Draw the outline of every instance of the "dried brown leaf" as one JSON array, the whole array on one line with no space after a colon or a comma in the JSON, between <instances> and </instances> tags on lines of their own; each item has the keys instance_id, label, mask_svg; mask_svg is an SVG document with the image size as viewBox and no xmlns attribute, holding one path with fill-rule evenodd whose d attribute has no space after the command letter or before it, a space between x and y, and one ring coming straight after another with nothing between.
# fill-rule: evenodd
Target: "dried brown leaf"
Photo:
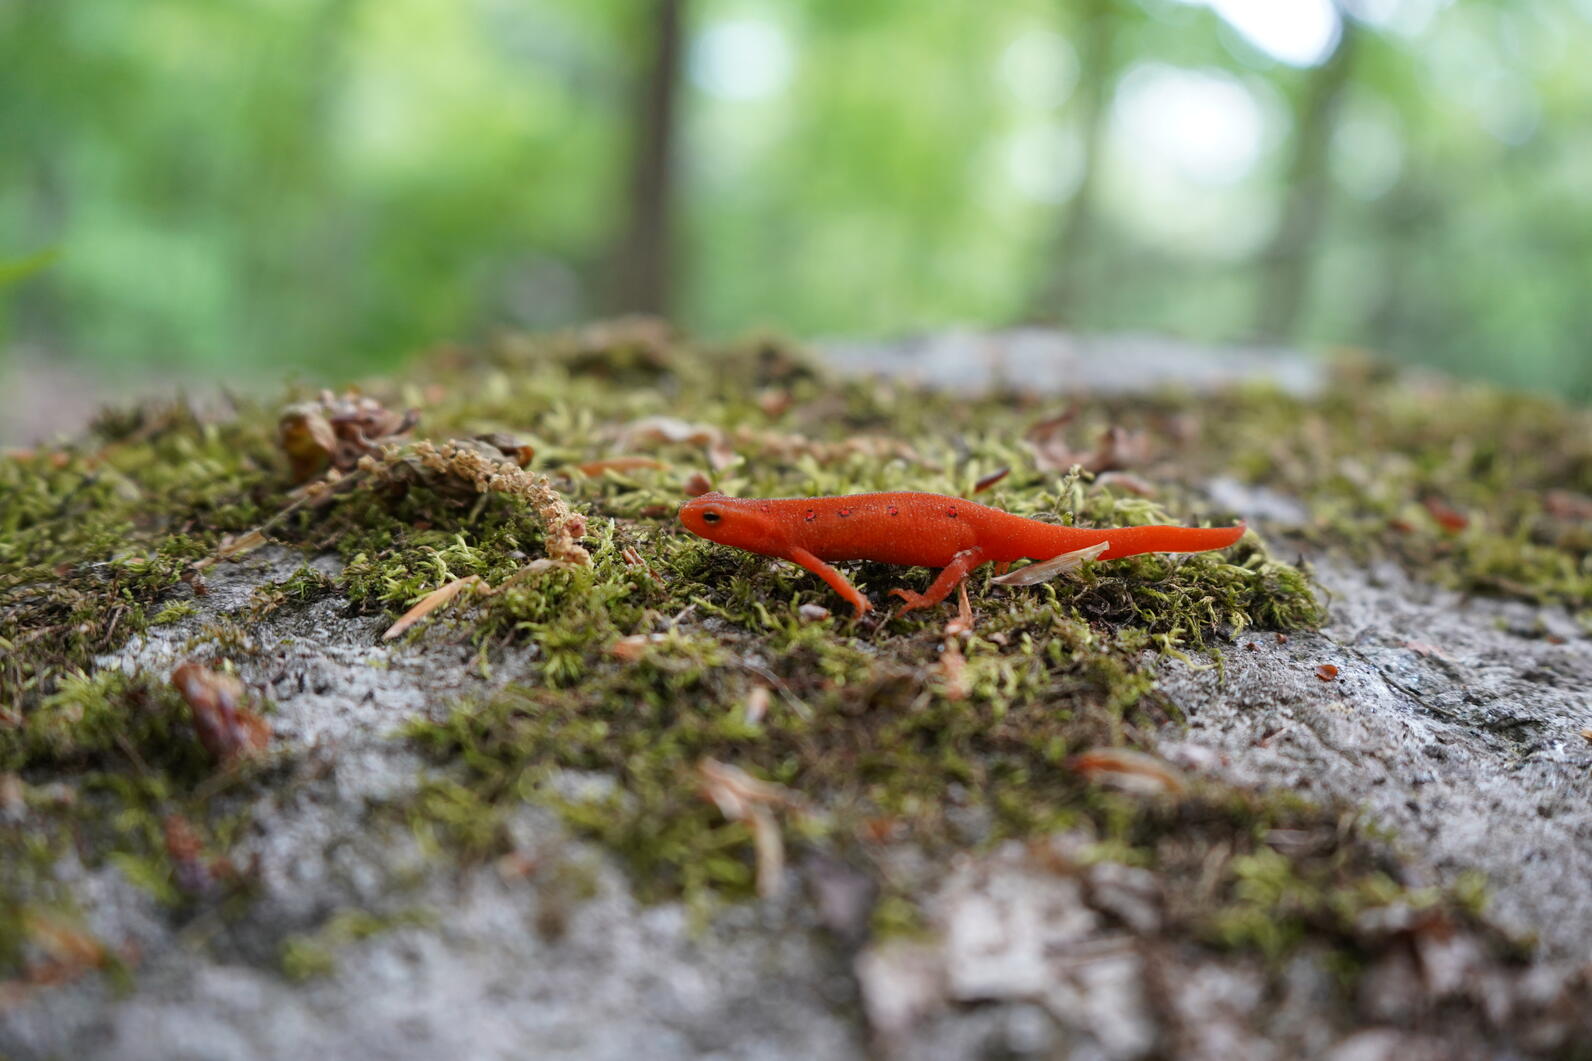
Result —
<instances>
[{"instance_id":1,"label":"dried brown leaf","mask_svg":"<svg viewBox=\"0 0 1592 1061\"><path fill-rule=\"evenodd\" d=\"M234 675L214 671L189 661L174 669L171 680L189 706L199 741L212 756L225 765L263 753L269 741L270 731L268 723L246 705L246 693L242 684Z\"/></svg>"},{"instance_id":2,"label":"dried brown leaf","mask_svg":"<svg viewBox=\"0 0 1592 1061\"><path fill-rule=\"evenodd\" d=\"M1109 543L1099 543L1070 552L1061 554L1051 559L1026 565L1007 574L993 578L992 583L1008 586L1029 586L1048 581L1060 575L1079 569L1085 561L1095 560L1109 548Z\"/></svg>"},{"instance_id":3,"label":"dried brown leaf","mask_svg":"<svg viewBox=\"0 0 1592 1061\"><path fill-rule=\"evenodd\" d=\"M339 398L324 390L317 401L298 403L285 408L278 421L278 443L288 457L295 483L303 483L328 469L345 472L354 468L360 459L404 437L418 423L418 412L412 409L402 413L387 409L375 399L349 392Z\"/></svg>"},{"instance_id":4,"label":"dried brown leaf","mask_svg":"<svg viewBox=\"0 0 1592 1061\"><path fill-rule=\"evenodd\" d=\"M652 458L636 456L624 456L586 462L575 466L581 473L590 477L599 476L608 471L624 472L647 469L654 470L665 470L670 466L662 461Z\"/></svg>"},{"instance_id":5,"label":"dried brown leaf","mask_svg":"<svg viewBox=\"0 0 1592 1061\"><path fill-rule=\"evenodd\" d=\"M703 758L696 766L703 796L715 803L726 817L735 820L744 820L753 805L796 807L799 801L793 792L781 785L756 778L740 768L711 758Z\"/></svg>"},{"instance_id":6,"label":"dried brown leaf","mask_svg":"<svg viewBox=\"0 0 1592 1061\"><path fill-rule=\"evenodd\" d=\"M783 879L784 852L781 834L770 807L795 807L794 795L782 786L754 778L739 768L710 758L699 761L697 770L703 796L713 802L728 819L747 822L752 832L756 858L756 879L759 896L767 898L778 893Z\"/></svg>"},{"instance_id":7,"label":"dried brown leaf","mask_svg":"<svg viewBox=\"0 0 1592 1061\"><path fill-rule=\"evenodd\" d=\"M1090 780L1139 795L1179 795L1185 791L1186 783L1181 773L1169 764L1151 755L1125 748L1100 748L1072 757L1068 763L1070 767Z\"/></svg>"},{"instance_id":8,"label":"dried brown leaf","mask_svg":"<svg viewBox=\"0 0 1592 1061\"><path fill-rule=\"evenodd\" d=\"M1468 517L1441 498L1434 496L1427 496L1421 503L1431 517L1446 530L1457 533L1467 528L1470 522Z\"/></svg>"},{"instance_id":9,"label":"dried brown leaf","mask_svg":"<svg viewBox=\"0 0 1592 1061\"><path fill-rule=\"evenodd\" d=\"M980 493L996 485L1010 474L1011 470L1010 466L1005 466L980 478L973 486L972 493Z\"/></svg>"},{"instance_id":10,"label":"dried brown leaf","mask_svg":"<svg viewBox=\"0 0 1592 1061\"><path fill-rule=\"evenodd\" d=\"M474 436L475 440L490 445L521 468L527 467L535 457L535 447L514 435L504 432L493 432Z\"/></svg>"},{"instance_id":11,"label":"dried brown leaf","mask_svg":"<svg viewBox=\"0 0 1592 1061\"><path fill-rule=\"evenodd\" d=\"M1067 440L1067 429L1078 414L1075 408L1035 424L1025 433L1023 441L1034 455L1036 467L1045 472L1066 472L1076 465L1095 473L1120 471L1146 462L1150 456L1151 446L1147 435L1115 425L1107 427L1098 438L1093 449L1087 451L1073 447Z\"/></svg>"},{"instance_id":12,"label":"dried brown leaf","mask_svg":"<svg viewBox=\"0 0 1592 1061\"><path fill-rule=\"evenodd\" d=\"M228 536L223 538L217 550L217 558L226 559L247 553L267 543L268 539L261 530L257 529L235 536Z\"/></svg>"},{"instance_id":13,"label":"dried brown leaf","mask_svg":"<svg viewBox=\"0 0 1592 1061\"><path fill-rule=\"evenodd\" d=\"M278 420L278 443L288 458L294 483L303 483L324 471L331 463L338 446L337 435L317 404L302 403L285 409Z\"/></svg>"},{"instance_id":14,"label":"dried brown leaf","mask_svg":"<svg viewBox=\"0 0 1592 1061\"><path fill-rule=\"evenodd\" d=\"M966 660L960 648L958 640L954 636L947 638L943 645L938 664L939 673L944 684L944 694L947 699L955 701L966 699L969 689L966 673Z\"/></svg>"},{"instance_id":15,"label":"dried brown leaf","mask_svg":"<svg viewBox=\"0 0 1592 1061\"><path fill-rule=\"evenodd\" d=\"M481 592L490 593L491 589L480 576L472 575L453 580L429 593L407 611L383 633L382 640L391 640L397 638L433 611L449 602L467 587L483 586Z\"/></svg>"}]
</instances>

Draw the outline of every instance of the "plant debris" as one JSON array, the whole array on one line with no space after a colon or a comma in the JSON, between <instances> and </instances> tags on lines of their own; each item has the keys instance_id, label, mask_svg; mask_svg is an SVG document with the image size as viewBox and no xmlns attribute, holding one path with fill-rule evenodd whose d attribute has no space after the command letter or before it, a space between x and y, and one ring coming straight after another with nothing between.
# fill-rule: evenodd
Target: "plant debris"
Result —
<instances>
[{"instance_id":1,"label":"plant debris","mask_svg":"<svg viewBox=\"0 0 1592 1061\"><path fill-rule=\"evenodd\" d=\"M1178 796L1186 790L1186 783L1181 773L1162 760L1146 753L1125 748L1099 748L1078 755L1067 761L1070 767L1087 778L1134 794Z\"/></svg>"},{"instance_id":2,"label":"plant debris","mask_svg":"<svg viewBox=\"0 0 1592 1061\"><path fill-rule=\"evenodd\" d=\"M341 472L351 471L362 458L377 451L381 446L402 440L419 422L419 412L413 409L400 413L387 409L373 398L351 392L340 397L324 390L317 401L292 405L283 411L278 422L278 441L289 459L294 482L304 483L329 468Z\"/></svg>"},{"instance_id":3,"label":"plant debris","mask_svg":"<svg viewBox=\"0 0 1592 1061\"><path fill-rule=\"evenodd\" d=\"M170 679L190 708L195 732L202 746L222 765L231 765L240 760L255 757L264 752L270 739L270 727L262 717L246 705L247 695L242 682L234 675L211 670L196 663L189 662L177 667Z\"/></svg>"},{"instance_id":4,"label":"plant debris","mask_svg":"<svg viewBox=\"0 0 1592 1061\"><path fill-rule=\"evenodd\" d=\"M758 780L737 767L705 757L697 766L704 797L713 802L728 819L747 823L752 830L756 854L758 895L768 899L780 891L784 872L784 846L771 807L793 808L799 805L793 795L781 786Z\"/></svg>"},{"instance_id":5,"label":"plant debris","mask_svg":"<svg viewBox=\"0 0 1592 1061\"><path fill-rule=\"evenodd\" d=\"M470 575L450 581L425 596L398 619L382 635L382 640L391 640L400 636L433 611L445 605L465 589L483 587L480 591L490 593L490 589L478 575Z\"/></svg>"}]
</instances>

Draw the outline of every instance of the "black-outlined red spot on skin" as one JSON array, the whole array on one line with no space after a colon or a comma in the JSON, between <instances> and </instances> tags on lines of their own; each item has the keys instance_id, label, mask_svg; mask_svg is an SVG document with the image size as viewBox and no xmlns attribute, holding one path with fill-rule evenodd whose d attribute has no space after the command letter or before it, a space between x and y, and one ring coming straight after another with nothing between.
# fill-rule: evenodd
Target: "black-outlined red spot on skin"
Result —
<instances>
[{"instance_id":1,"label":"black-outlined red spot on skin","mask_svg":"<svg viewBox=\"0 0 1592 1061\"><path fill-rule=\"evenodd\" d=\"M842 508L837 511L837 515L843 518L849 516L852 510L849 508Z\"/></svg>"},{"instance_id":2,"label":"black-outlined red spot on skin","mask_svg":"<svg viewBox=\"0 0 1592 1061\"><path fill-rule=\"evenodd\" d=\"M809 508L805 514L805 520L810 522L816 519L816 510Z\"/></svg>"},{"instance_id":3,"label":"black-outlined red spot on skin","mask_svg":"<svg viewBox=\"0 0 1592 1061\"><path fill-rule=\"evenodd\" d=\"M899 510L896 506L892 505L887 507L887 514L891 516L895 516L899 515Z\"/></svg>"},{"instance_id":4,"label":"black-outlined red spot on skin","mask_svg":"<svg viewBox=\"0 0 1592 1061\"><path fill-rule=\"evenodd\" d=\"M954 519L958 517L958 511L954 506L946 510L947 517Z\"/></svg>"}]
</instances>

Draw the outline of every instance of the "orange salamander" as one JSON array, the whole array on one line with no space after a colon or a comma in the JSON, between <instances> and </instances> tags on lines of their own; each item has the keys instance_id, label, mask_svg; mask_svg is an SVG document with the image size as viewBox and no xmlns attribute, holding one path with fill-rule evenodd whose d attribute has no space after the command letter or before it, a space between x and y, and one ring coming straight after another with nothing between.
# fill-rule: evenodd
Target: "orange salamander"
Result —
<instances>
[{"instance_id":1,"label":"orange salamander","mask_svg":"<svg viewBox=\"0 0 1592 1061\"><path fill-rule=\"evenodd\" d=\"M986 563L995 562L1000 584L1031 585L1078 566L1084 559L1111 559L1152 552L1198 552L1231 547L1245 532L1246 527L1202 528L1167 526L1086 529L1044 523L958 498L928 493L896 492L803 498L757 499L729 497L715 491L698 496L681 507L680 520L689 531L717 543L791 561L820 577L863 615L872 605L829 561L862 560L943 569L925 594L899 588L890 591L906 601L903 613L942 602L971 571ZM1020 558L1038 561L1008 576L1009 565Z\"/></svg>"}]
</instances>

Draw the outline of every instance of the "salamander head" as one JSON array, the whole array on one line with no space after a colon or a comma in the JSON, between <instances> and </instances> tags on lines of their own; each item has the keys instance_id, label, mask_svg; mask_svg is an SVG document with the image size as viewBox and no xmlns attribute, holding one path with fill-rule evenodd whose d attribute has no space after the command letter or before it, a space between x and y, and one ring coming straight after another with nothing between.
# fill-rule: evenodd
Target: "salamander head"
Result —
<instances>
[{"instance_id":1,"label":"salamander head","mask_svg":"<svg viewBox=\"0 0 1592 1061\"><path fill-rule=\"evenodd\" d=\"M765 507L765 503L750 499L732 498L714 491L699 496L686 503L680 511L680 522L691 532L717 543L771 556L783 556L790 544L788 535Z\"/></svg>"}]
</instances>

